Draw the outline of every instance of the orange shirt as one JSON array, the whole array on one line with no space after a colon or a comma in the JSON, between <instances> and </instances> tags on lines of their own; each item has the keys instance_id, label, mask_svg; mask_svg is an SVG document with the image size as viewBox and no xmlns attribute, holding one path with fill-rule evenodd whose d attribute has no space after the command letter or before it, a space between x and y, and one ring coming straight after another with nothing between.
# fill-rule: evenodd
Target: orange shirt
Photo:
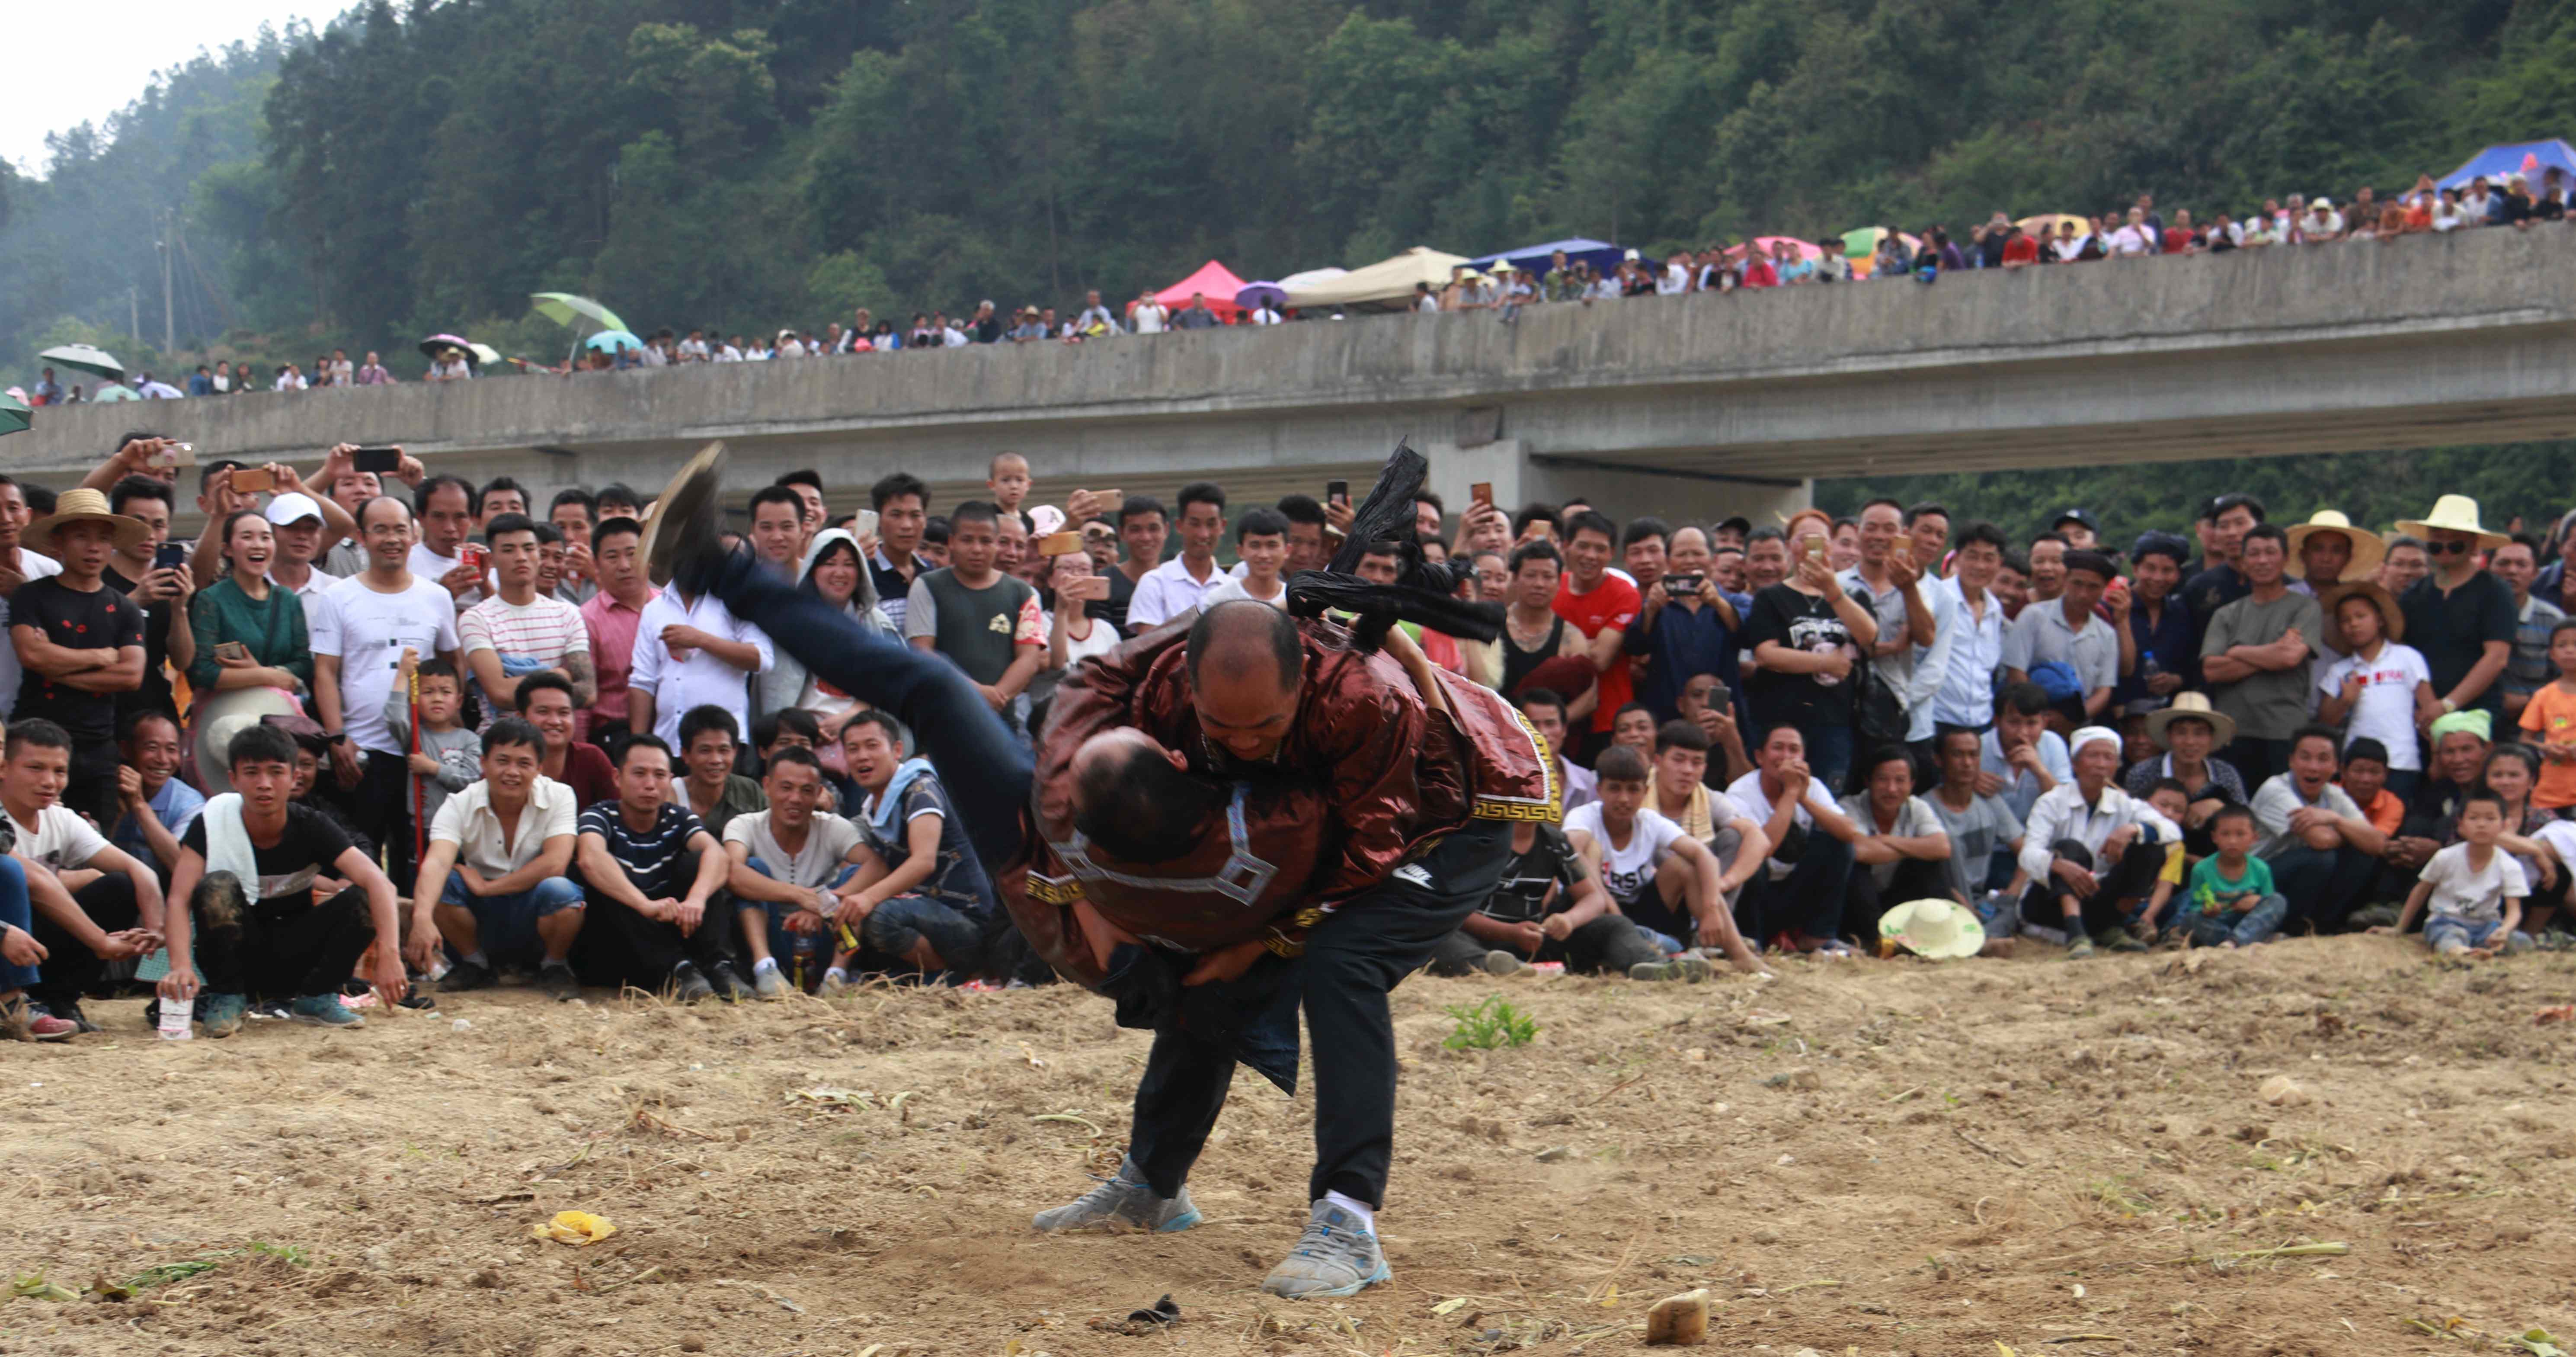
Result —
<instances>
[{"instance_id":1,"label":"orange shirt","mask_svg":"<svg viewBox=\"0 0 2576 1357\"><path fill-rule=\"evenodd\" d=\"M2568 693L2554 680L2532 694L2519 722L2522 729L2537 736L2535 743L2576 743L2576 693ZM2534 805L2549 810L2576 804L2576 761L2544 759L2530 802Z\"/></svg>"}]
</instances>

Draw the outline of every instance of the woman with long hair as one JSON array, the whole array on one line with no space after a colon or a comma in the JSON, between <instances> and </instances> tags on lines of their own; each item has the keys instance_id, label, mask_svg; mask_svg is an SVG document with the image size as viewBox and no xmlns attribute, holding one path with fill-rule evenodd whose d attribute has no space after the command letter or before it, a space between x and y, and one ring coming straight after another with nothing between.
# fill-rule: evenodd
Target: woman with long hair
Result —
<instances>
[{"instance_id":1,"label":"woman with long hair","mask_svg":"<svg viewBox=\"0 0 2576 1357\"><path fill-rule=\"evenodd\" d=\"M276 552L273 528L260 510L239 510L225 518L220 549L229 573L193 597L189 611L196 652L186 676L199 694L250 687L276 687L305 695L312 680L312 659L301 600L294 592L271 583L266 576Z\"/></svg>"}]
</instances>

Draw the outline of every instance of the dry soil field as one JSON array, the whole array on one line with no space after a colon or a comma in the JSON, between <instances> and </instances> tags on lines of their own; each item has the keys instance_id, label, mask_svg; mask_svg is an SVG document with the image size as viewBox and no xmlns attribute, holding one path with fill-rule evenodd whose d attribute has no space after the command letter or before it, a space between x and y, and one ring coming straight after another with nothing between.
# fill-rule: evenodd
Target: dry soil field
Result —
<instances>
[{"instance_id":1,"label":"dry soil field","mask_svg":"<svg viewBox=\"0 0 2576 1357\"><path fill-rule=\"evenodd\" d=\"M2535 1022L2536 1011L2576 999L2576 961L2558 955L2441 971L2399 941L2356 938L2225 954L1995 962L1791 964L1779 979L1669 988L1608 981L1411 981L1396 996L1406 1064L1393 1201L1381 1218L1396 1279L1351 1302L1285 1305L1254 1290L1302 1222L1309 1110L1245 1076L1193 1186L1207 1223L1181 1235L1041 1239L1026 1224L1117 1154L1145 1037L1113 1029L1106 1005L1069 989L999 994L874 991L845 1001L679 1011L642 998L557 1006L524 991L477 997L342 1034L260 1023L229 1042L158 1043L131 1002L92 1006L112 1032L65 1048L0 1047L11 1096L0 1138L11 1272L80 1294L0 1303L0 1349L13 1354L990 1354L1608 1352L1636 1349L1647 1304L1695 1284L1719 1296L1713 1350L1794 1354L2291 1354L2520 1353L2503 1336L2576 1331L2576 1137L2568 1085L2576 1024ZM1531 1045L1487 1052L1444 1051L1448 1007L1502 992L1541 1024ZM565 1208L604 1214L618 1233L588 1248L531 1240L530 1226ZM2346 1256L2185 1262L2309 1241L2348 1243ZM1168 1291L1182 1316L1164 1330L1125 1321Z\"/></svg>"}]
</instances>

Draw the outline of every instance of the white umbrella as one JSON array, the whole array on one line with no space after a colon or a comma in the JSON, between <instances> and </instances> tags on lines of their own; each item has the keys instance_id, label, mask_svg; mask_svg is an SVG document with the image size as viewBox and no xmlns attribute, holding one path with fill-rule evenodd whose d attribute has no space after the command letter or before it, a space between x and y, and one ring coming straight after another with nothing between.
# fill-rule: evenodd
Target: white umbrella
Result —
<instances>
[{"instance_id":1,"label":"white umbrella","mask_svg":"<svg viewBox=\"0 0 2576 1357\"><path fill-rule=\"evenodd\" d=\"M62 345L43 351L37 356L44 362L115 380L121 380L125 374L121 363L113 356L93 346L83 344Z\"/></svg>"}]
</instances>

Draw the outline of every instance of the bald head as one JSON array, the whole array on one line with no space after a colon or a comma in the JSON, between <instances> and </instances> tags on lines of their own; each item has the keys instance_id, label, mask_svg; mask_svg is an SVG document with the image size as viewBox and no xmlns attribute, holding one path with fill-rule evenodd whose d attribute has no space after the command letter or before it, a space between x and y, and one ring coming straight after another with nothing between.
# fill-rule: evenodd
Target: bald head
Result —
<instances>
[{"instance_id":1,"label":"bald head","mask_svg":"<svg viewBox=\"0 0 2576 1357\"><path fill-rule=\"evenodd\" d=\"M1212 682L1231 685L1266 676L1281 690L1295 690L1302 676L1302 649L1295 621L1282 610L1262 602L1242 599L1221 602L1200 614L1186 641L1187 668L1194 688Z\"/></svg>"},{"instance_id":2,"label":"bald head","mask_svg":"<svg viewBox=\"0 0 2576 1357\"><path fill-rule=\"evenodd\" d=\"M1111 856L1132 862L1159 863L1183 857L1199 844L1207 807L1221 800L1209 786L1190 775L1181 759L1140 730L1117 728L1092 736L1078 749L1072 762L1074 827Z\"/></svg>"}]
</instances>

